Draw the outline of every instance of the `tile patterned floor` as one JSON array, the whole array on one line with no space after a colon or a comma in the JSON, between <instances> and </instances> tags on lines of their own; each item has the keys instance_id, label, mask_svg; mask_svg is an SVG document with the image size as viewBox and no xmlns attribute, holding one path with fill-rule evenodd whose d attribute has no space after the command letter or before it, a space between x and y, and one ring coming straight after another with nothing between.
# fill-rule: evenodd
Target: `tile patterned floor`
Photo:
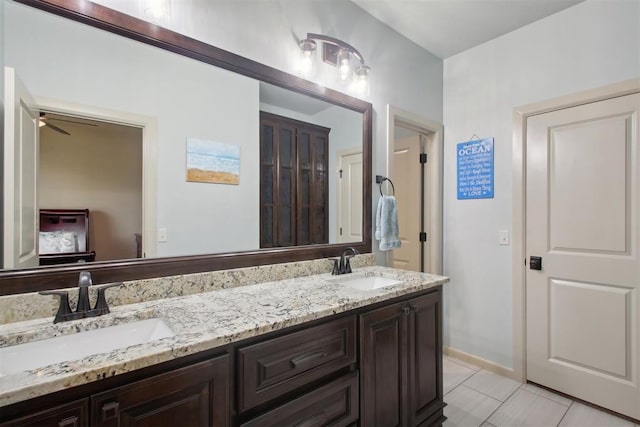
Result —
<instances>
[{"instance_id":1,"label":"tile patterned floor","mask_svg":"<svg viewBox=\"0 0 640 427\"><path fill-rule=\"evenodd\" d=\"M495 374L463 361L444 355L443 362L444 399L447 404L444 415L448 417L444 427L517 427L522 426L553 427L640 427L623 419L566 398L530 384L523 384L508 378Z\"/></svg>"}]
</instances>

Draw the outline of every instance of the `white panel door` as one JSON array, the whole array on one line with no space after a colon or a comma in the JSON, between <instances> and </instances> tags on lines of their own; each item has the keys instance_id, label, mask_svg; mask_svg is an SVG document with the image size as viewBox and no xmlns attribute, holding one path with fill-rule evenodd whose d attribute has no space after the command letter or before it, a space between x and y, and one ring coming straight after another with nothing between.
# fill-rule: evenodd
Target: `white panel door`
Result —
<instances>
[{"instance_id":1,"label":"white panel door","mask_svg":"<svg viewBox=\"0 0 640 427\"><path fill-rule=\"evenodd\" d=\"M526 293L527 379L640 420L639 354L640 336L640 225L640 148L638 142L640 95L634 94L529 117L527 124L526 252L527 256ZM530 256L542 256L542 270L531 269Z\"/></svg>"},{"instance_id":2,"label":"white panel door","mask_svg":"<svg viewBox=\"0 0 640 427\"><path fill-rule=\"evenodd\" d=\"M5 92L4 169L4 214L3 235L4 268L15 268L34 267L38 265L38 241L39 221L37 197L38 147L38 128L39 116L32 97L11 68L5 68Z\"/></svg>"},{"instance_id":3,"label":"white panel door","mask_svg":"<svg viewBox=\"0 0 640 427\"><path fill-rule=\"evenodd\" d=\"M401 247L393 250L392 266L396 268L414 271L420 271L420 243L419 239L420 227L420 214L421 166L419 162L420 149L420 134L394 140L393 165L393 175L392 180L395 186L395 195L397 200L399 235L401 242Z\"/></svg>"},{"instance_id":4,"label":"white panel door","mask_svg":"<svg viewBox=\"0 0 640 427\"><path fill-rule=\"evenodd\" d=\"M338 182L339 189L338 230L338 236L337 241L341 243L362 241L362 211L363 189L363 168L362 151L339 154L339 162L340 174Z\"/></svg>"}]
</instances>

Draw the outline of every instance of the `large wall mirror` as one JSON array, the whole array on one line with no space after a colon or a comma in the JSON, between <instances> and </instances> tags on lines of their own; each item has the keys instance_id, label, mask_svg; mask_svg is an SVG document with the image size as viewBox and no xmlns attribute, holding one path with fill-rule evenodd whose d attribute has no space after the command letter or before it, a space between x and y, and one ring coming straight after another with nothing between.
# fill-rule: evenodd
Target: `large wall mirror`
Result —
<instances>
[{"instance_id":1,"label":"large wall mirror","mask_svg":"<svg viewBox=\"0 0 640 427\"><path fill-rule=\"evenodd\" d=\"M17 269L11 262L11 248L4 244L5 267L0 273L0 295L71 286L82 269L90 269L96 283L145 278L335 256L351 245L363 253L371 250L371 193L372 111L371 104L85 0L21 0L5 3L5 65L11 68L33 96L38 117L40 158L36 183L38 212L53 210L50 217L39 215L33 239L41 246L55 246L51 239L60 237L66 211L89 209L89 245L84 252L96 252L79 264L73 257L55 257L55 262L44 263L41 256ZM5 179L5 190L15 183Z\"/></svg>"}]
</instances>

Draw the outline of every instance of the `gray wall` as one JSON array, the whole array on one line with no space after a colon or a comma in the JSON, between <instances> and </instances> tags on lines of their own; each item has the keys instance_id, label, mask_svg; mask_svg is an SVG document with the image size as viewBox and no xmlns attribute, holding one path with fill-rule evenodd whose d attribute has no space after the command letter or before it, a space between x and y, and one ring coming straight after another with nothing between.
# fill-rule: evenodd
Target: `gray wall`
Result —
<instances>
[{"instance_id":1,"label":"gray wall","mask_svg":"<svg viewBox=\"0 0 640 427\"><path fill-rule=\"evenodd\" d=\"M507 367L513 367L512 276L512 246L498 246L498 229L512 230L512 153L513 111L515 107L625 80L640 77L640 1L606 1L590 0L450 58L444 60L444 120L445 130L444 175L444 274L451 277L451 284L445 287L445 340L448 345ZM456 144L470 139L473 134L495 138L495 198L479 200L456 200Z\"/></svg>"}]
</instances>

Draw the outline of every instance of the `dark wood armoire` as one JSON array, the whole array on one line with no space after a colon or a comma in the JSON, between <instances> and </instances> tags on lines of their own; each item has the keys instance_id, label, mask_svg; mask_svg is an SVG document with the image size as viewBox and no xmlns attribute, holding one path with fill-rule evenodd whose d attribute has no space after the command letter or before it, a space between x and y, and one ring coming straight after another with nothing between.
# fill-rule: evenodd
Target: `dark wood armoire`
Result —
<instances>
[{"instance_id":1,"label":"dark wood armoire","mask_svg":"<svg viewBox=\"0 0 640 427\"><path fill-rule=\"evenodd\" d=\"M328 243L328 147L330 129L316 125L264 112L260 112L260 248L266 248Z\"/></svg>"}]
</instances>

